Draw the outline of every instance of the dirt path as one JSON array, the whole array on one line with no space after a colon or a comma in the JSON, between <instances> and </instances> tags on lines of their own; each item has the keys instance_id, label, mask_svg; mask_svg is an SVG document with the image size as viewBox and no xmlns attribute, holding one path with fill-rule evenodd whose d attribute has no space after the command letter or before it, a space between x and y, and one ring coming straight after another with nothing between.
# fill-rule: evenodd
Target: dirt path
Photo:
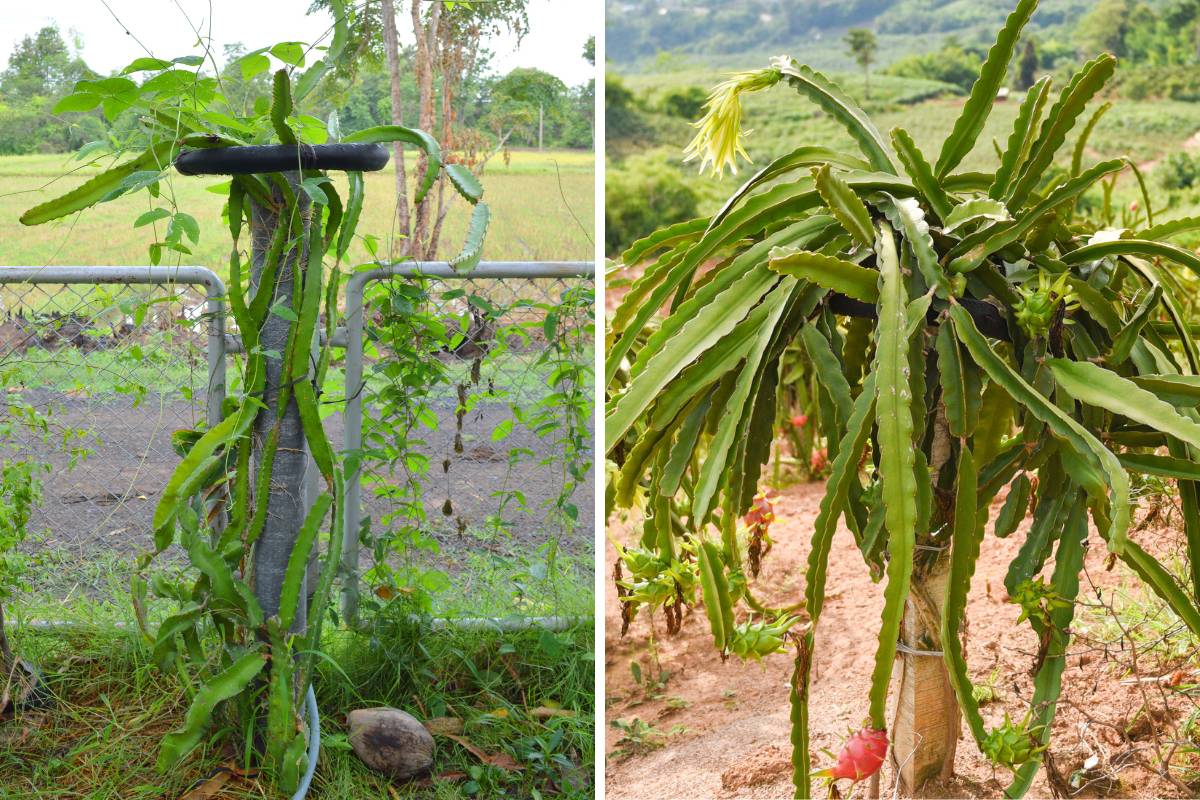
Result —
<instances>
[{"instance_id":1,"label":"dirt path","mask_svg":"<svg viewBox=\"0 0 1200 800\"><path fill-rule=\"evenodd\" d=\"M649 694L634 681L629 664L638 660L643 676L655 674L645 645L650 628L646 614L639 614L626 638L621 639L617 605L612 591L606 594L607 751L606 796L612 800L731 798L791 798L788 690L791 656L779 654L761 663L722 662L713 647L703 610L691 613L678 636L667 637L661 619L654 622L661 668L670 672L664 688ZM1092 755L1099 760L1081 796L1195 797L1134 763L1197 703L1171 695L1165 716L1154 710L1161 687L1154 683L1149 713L1137 714L1147 703L1146 684L1122 684L1127 674L1115 660L1121 653L1094 643L1110 634L1093 616L1077 617L1050 755L1060 774L1070 777ZM830 559L827 600L818 636L810 710L814 761L827 766L833 760L820 750L838 750L849 729L857 729L866 718L868 689L882 604L881 587L872 584L849 532L839 527ZM1024 715L1033 682L1029 674L1037 644L1027 625L1015 626L1018 610L1004 601L1003 574L1024 538L1025 526L1004 541L988 535L970 594L968 657L973 682L994 685L999 698L982 709L989 728L1002 721L1005 710L1018 720ZM811 527L824 487L809 483L786 491L777 504L778 519L770 531L776 545L765 559L757 590L772 602L801 596ZM1007 783L1008 773L993 771L967 735L958 748L954 780L925 788L924 797L999 797ZM659 748L624 758L613 757L623 735L611 723L636 717L664 732L683 726ZM1106 572L1104 547L1093 530L1081 595L1095 599L1095 587L1111 588L1127 578L1121 568ZM1137 536L1145 546L1160 547L1169 537L1150 530ZM1051 792L1043 769L1028 796L1049 797ZM885 766L882 796L893 796L893 771ZM619 540L630 538L632 528L627 521L610 529ZM605 558L610 576L615 555L608 546ZM1176 766L1188 763L1177 755ZM853 796L865 796L861 786Z\"/></svg>"}]
</instances>

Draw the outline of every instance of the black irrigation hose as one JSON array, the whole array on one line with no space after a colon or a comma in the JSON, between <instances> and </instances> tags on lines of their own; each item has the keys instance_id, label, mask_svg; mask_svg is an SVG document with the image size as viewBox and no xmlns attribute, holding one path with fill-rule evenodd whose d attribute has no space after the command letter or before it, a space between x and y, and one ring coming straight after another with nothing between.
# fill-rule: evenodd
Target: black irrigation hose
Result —
<instances>
[{"instance_id":1,"label":"black irrigation hose","mask_svg":"<svg viewBox=\"0 0 1200 800\"><path fill-rule=\"evenodd\" d=\"M1003 341L1012 341L1006 320L997 307L984 301L964 297L957 300L971 316L980 332L985 336ZM831 291L828 301L828 306L834 313L846 316L873 319L877 318L877 309L875 305L860 301ZM927 321L932 324L937 321L938 312L931 308L927 315Z\"/></svg>"},{"instance_id":2,"label":"black irrigation hose","mask_svg":"<svg viewBox=\"0 0 1200 800\"><path fill-rule=\"evenodd\" d=\"M175 159L175 167L182 175L237 175L294 171L298 169L358 171L377 171L386 166L389 159L388 149L382 144L333 144L329 145L270 145L219 147L184 151Z\"/></svg>"}]
</instances>

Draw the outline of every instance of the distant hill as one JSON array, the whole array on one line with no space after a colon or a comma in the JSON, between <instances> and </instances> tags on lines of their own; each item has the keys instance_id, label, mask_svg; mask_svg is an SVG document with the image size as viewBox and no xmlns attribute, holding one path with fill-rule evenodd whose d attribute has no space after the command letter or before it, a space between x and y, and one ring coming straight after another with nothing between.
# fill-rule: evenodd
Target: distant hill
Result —
<instances>
[{"instance_id":1,"label":"distant hill","mask_svg":"<svg viewBox=\"0 0 1200 800\"><path fill-rule=\"evenodd\" d=\"M870 27L879 35L881 65L910 53L935 51L946 38L953 37L965 45L989 44L1016 0L999 0L735 0L606 0L606 57L624 72L651 70L673 60L697 61L726 67L761 64L768 55L788 53L822 69L845 70L854 68L840 39L847 28ZM1043 36L1060 36L1094 5L1093 0L1043 0L1029 27Z\"/></svg>"}]
</instances>

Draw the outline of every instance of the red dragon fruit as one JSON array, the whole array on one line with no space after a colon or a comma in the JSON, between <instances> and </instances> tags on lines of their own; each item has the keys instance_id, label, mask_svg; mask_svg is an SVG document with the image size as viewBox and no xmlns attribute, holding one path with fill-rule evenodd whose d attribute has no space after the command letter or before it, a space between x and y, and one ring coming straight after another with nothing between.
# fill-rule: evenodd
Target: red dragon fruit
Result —
<instances>
[{"instance_id":1,"label":"red dragon fruit","mask_svg":"<svg viewBox=\"0 0 1200 800\"><path fill-rule=\"evenodd\" d=\"M808 421L808 416L804 414L800 414L792 417L791 422L794 428L801 429L805 427Z\"/></svg>"},{"instance_id":2,"label":"red dragon fruit","mask_svg":"<svg viewBox=\"0 0 1200 800\"><path fill-rule=\"evenodd\" d=\"M848 739L839 755L835 766L815 773L816 775L833 781L845 778L856 783L872 776L879 770L884 760L888 746L888 737L886 731L864 727Z\"/></svg>"}]
</instances>

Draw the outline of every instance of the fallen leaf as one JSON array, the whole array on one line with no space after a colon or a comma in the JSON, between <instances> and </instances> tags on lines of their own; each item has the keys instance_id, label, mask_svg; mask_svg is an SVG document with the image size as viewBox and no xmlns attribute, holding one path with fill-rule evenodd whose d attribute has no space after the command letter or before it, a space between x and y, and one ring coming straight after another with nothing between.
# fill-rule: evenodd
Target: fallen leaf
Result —
<instances>
[{"instance_id":1,"label":"fallen leaf","mask_svg":"<svg viewBox=\"0 0 1200 800\"><path fill-rule=\"evenodd\" d=\"M575 717L576 713L570 710L545 706L540 706L529 710L530 716L536 719L547 719L555 717Z\"/></svg>"},{"instance_id":2,"label":"fallen leaf","mask_svg":"<svg viewBox=\"0 0 1200 800\"><path fill-rule=\"evenodd\" d=\"M233 770L225 766L217 768L209 777L180 797L180 800L208 800L216 796L235 775Z\"/></svg>"},{"instance_id":3,"label":"fallen leaf","mask_svg":"<svg viewBox=\"0 0 1200 800\"><path fill-rule=\"evenodd\" d=\"M462 733L464 729L464 725L463 720L453 717L436 717L428 720L424 723L424 727L433 735L441 735L443 736Z\"/></svg>"},{"instance_id":4,"label":"fallen leaf","mask_svg":"<svg viewBox=\"0 0 1200 800\"><path fill-rule=\"evenodd\" d=\"M511 771L522 771L524 767L507 753L501 752L494 754L489 754L468 741L465 737L446 733L446 738L452 739L473 755L481 762L490 766Z\"/></svg>"}]
</instances>

